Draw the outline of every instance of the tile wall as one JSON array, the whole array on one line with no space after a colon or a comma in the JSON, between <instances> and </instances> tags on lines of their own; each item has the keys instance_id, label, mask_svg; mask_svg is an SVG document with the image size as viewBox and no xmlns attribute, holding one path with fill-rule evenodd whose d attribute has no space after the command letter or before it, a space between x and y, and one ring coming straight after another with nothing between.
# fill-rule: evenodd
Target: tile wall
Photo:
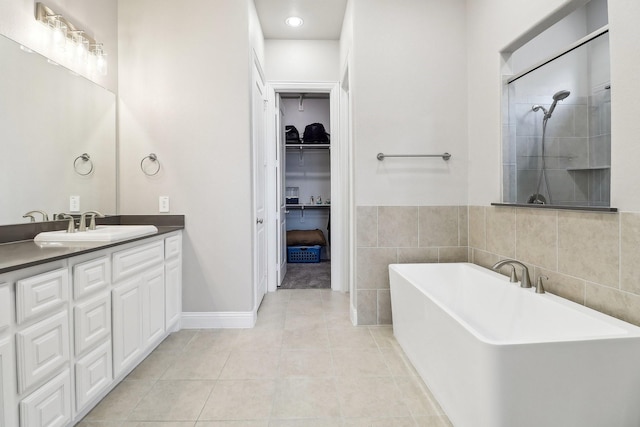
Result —
<instances>
[{"instance_id":1,"label":"tile wall","mask_svg":"<svg viewBox=\"0 0 640 427\"><path fill-rule=\"evenodd\" d=\"M391 310L387 264L417 262L470 262L487 267L504 258L516 259L528 265L533 282L541 275L548 276L545 286L547 291L599 311L640 326L640 213L603 213L542 209L481 206L401 207L397 206L359 206L357 210L356 300L358 325L391 324Z\"/></svg>"},{"instance_id":2,"label":"tile wall","mask_svg":"<svg viewBox=\"0 0 640 427\"><path fill-rule=\"evenodd\" d=\"M488 267L502 258L514 258L528 265L533 281L541 275L550 277L545 283L546 290L575 302L634 324L640 325L640 213L602 213L524 208L469 206L469 256L472 263Z\"/></svg>"},{"instance_id":3,"label":"tile wall","mask_svg":"<svg viewBox=\"0 0 640 427\"><path fill-rule=\"evenodd\" d=\"M357 210L356 263L356 293L357 317L359 325L391 324L391 308L388 271L388 265L394 263L435 262L468 262L468 210L466 206L358 206Z\"/></svg>"}]
</instances>

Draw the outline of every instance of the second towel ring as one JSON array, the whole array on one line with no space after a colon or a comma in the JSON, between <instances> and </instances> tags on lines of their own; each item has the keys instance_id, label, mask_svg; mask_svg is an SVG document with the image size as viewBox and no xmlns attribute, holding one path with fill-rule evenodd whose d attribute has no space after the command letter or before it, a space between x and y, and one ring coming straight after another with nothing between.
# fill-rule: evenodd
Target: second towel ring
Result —
<instances>
[{"instance_id":1,"label":"second towel ring","mask_svg":"<svg viewBox=\"0 0 640 427\"><path fill-rule=\"evenodd\" d=\"M94 167L93 163L90 158L90 154L84 153L74 159L73 166L76 173L83 176L89 175L93 171ZM84 173L83 173L78 170L78 160L81 160L85 162L89 162L90 168L88 172Z\"/></svg>"},{"instance_id":2,"label":"second towel ring","mask_svg":"<svg viewBox=\"0 0 640 427\"><path fill-rule=\"evenodd\" d=\"M160 170L161 166L156 154L154 153L150 153L149 155L144 157L141 161L140 163L140 167L143 173L148 176L152 176L157 175ZM144 167L144 163L146 159L148 159L153 162L157 163L157 167L155 171L151 173L147 172Z\"/></svg>"}]
</instances>

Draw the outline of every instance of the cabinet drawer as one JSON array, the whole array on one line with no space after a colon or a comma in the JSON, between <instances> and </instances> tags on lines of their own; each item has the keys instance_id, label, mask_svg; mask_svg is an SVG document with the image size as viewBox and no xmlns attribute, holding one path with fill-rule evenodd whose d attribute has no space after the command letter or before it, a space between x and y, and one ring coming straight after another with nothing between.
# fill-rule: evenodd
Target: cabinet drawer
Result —
<instances>
[{"instance_id":1,"label":"cabinet drawer","mask_svg":"<svg viewBox=\"0 0 640 427\"><path fill-rule=\"evenodd\" d=\"M76 362L75 369L76 410L78 413L105 389L112 382L112 370L111 341L107 341L86 356Z\"/></svg>"},{"instance_id":2,"label":"cabinet drawer","mask_svg":"<svg viewBox=\"0 0 640 427\"><path fill-rule=\"evenodd\" d=\"M69 328L67 311L62 311L16 334L18 378L18 386L20 394L37 383L45 379L69 360Z\"/></svg>"},{"instance_id":3,"label":"cabinet drawer","mask_svg":"<svg viewBox=\"0 0 640 427\"><path fill-rule=\"evenodd\" d=\"M68 300L68 270L66 269L60 269L21 280L16 282L16 315L18 324L22 324L26 321L54 311Z\"/></svg>"},{"instance_id":4,"label":"cabinet drawer","mask_svg":"<svg viewBox=\"0 0 640 427\"><path fill-rule=\"evenodd\" d=\"M11 308L10 293L9 286L5 283L0 283L0 333L11 324Z\"/></svg>"},{"instance_id":5,"label":"cabinet drawer","mask_svg":"<svg viewBox=\"0 0 640 427\"><path fill-rule=\"evenodd\" d=\"M164 241L157 241L151 243L114 253L113 256L113 281L116 282L122 279L144 270L158 263L163 262L164 258Z\"/></svg>"},{"instance_id":6,"label":"cabinet drawer","mask_svg":"<svg viewBox=\"0 0 640 427\"><path fill-rule=\"evenodd\" d=\"M182 251L182 235L175 235L177 236L172 236L165 239L165 258L168 259L180 255Z\"/></svg>"},{"instance_id":7,"label":"cabinet drawer","mask_svg":"<svg viewBox=\"0 0 640 427\"><path fill-rule=\"evenodd\" d=\"M53 379L23 400L20 404L20 427L62 427L67 425L71 419L71 402L70 371L67 369Z\"/></svg>"},{"instance_id":8,"label":"cabinet drawer","mask_svg":"<svg viewBox=\"0 0 640 427\"><path fill-rule=\"evenodd\" d=\"M111 332L111 299L109 293L105 294L79 305L74 308L74 323L75 355L78 356L96 344L110 336Z\"/></svg>"},{"instance_id":9,"label":"cabinet drawer","mask_svg":"<svg viewBox=\"0 0 640 427\"><path fill-rule=\"evenodd\" d=\"M110 262L109 258L105 256L94 260L75 265L73 268L73 281L74 297L76 300L85 296L103 289L110 283Z\"/></svg>"}]
</instances>

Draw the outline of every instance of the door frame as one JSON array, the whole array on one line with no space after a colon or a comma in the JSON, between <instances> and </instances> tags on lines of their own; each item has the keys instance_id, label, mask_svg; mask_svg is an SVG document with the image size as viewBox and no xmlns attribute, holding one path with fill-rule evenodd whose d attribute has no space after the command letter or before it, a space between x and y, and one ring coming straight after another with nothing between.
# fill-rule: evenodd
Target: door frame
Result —
<instances>
[{"instance_id":1,"label":"door frame","mask_svg":"<svg viewBox=\"0 0 640 427\"><path fill-rule=\"evenodd\" d=\"M351 195L350 190L350 138L344 138L341 129L341 120L346 114L341 114L340 101L341 92L339 82L281 82L267 81L268 110L266 143L268 168L267 175L267 239L269 243L267 251L268 265L279 269L277 254L278 249L273 242L277 242L277 226L281 214L277 199L275 171L277 162L276 154L277 148L277 133L275 116L278 112L275 107L276 93L327 93L330 98L330 121L331 147L330 151L331 175L331 196L332 204L330 213L332 242L331 249L331 290L347 292L350 284L349 271L353 261L349 250L350 236ZM268 274L268 292L277 291L277 271Z\"/></svg>"}]
</instances>

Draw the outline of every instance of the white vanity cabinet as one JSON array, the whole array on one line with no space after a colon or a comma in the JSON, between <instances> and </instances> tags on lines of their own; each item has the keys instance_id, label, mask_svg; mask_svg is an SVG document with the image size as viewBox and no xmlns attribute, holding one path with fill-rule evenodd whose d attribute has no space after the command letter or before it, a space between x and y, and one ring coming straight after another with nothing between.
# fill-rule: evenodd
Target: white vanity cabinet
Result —
<instances>
[{"instance_id":1,"label":"white vanity cabinet","mask_svg":"<svg viewBox=\"0 0 640 427\"><path fill-rule=\"evenodd\" d=\"M78 422L171 332L178 329L181 312L181 231L176 231L44 264L0 274L0 427L68 427Z\"/></svg>"},{"instance_id":2,"label":"white vanity cabinet","mask_svg":"<svg viewBox=\"0 0 640 427\"><path fill-rule=\"evenodd\" d=\"M149 348L164 335L165 329L164 317L165 307L164 241L160 240L113 253L113 269L114 287L112 295L113 299L113 330L114 372L117 377L124 372Z\"/></svg>"}]
</instances>

